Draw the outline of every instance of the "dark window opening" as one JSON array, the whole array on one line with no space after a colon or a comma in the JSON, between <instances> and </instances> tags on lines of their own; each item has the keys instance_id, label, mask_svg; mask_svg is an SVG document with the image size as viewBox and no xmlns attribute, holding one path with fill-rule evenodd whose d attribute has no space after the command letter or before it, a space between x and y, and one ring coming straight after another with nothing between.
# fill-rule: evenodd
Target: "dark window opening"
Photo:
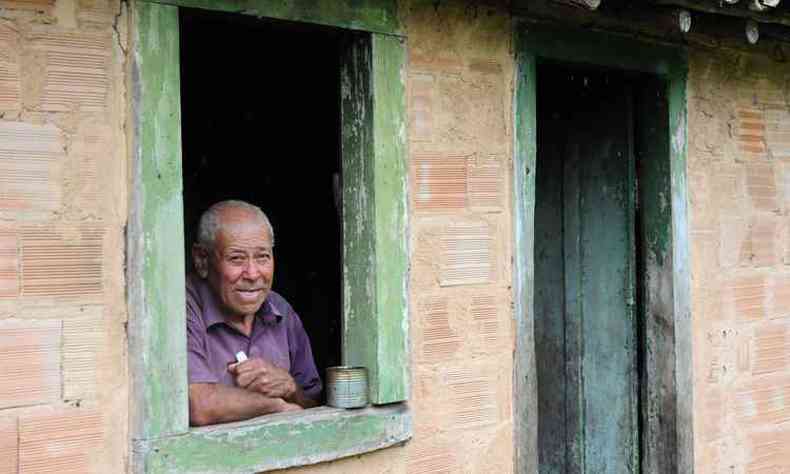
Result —
<instances>
[{"instance_id":1,"label":"dark window opening","mask_svg":"<svg viewBox=\"0 0 790 474\"><path fill-rule=\"evenodd\" d=\"M321 377L326 367L340 364L342 256L340 171L340 133L339 60L341 33L334 29L252 18L247 16L180 9L181 85L185 238L188 266L200 214L213 203L227 199L241 199L259 206L268 216L276 233L274 290L285 297L301 317L310 340Z\"/></svg>"}]
</instances>

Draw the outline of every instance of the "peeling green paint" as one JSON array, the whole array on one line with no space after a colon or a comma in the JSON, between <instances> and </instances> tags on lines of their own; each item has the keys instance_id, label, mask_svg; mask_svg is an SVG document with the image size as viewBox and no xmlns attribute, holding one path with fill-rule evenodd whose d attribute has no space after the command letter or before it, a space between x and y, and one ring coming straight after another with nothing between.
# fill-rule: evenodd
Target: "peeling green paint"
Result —
<instances>
[{"instance_id":1,"label":"peeling green paint","mask_svg":"<svg viewBox=\"0 0 790 474\"><path fill-rule=\"evenodd\" d=\"M355 30L397 35L403 35L403 28L399 17L397 0L151 0L159 3L190 8L195 8L238 13L254 16L319 24Z\"/></svg>"},{"instance_id":2,"label":"peeling green paint","mask_svg":"<svg viewBox=\"0 0 790 474\"><path fill-rule=\"evenodd\" d=\"M134 185L136 190L129 231L130 339L135 350L131 352L134 404L137 411L135 435L141 437L155 437L184 431L188 421L186 385L186 348L184 291L183 218L182 201L178 8L138 2L134 10L137 27L134 42L133 81L135 128L135 154Z\"/></svg>"},{"instance_id":3,"label":"peeling green paint","mask_svg":"<svg viewBox=\"0 0 790 474\"><path fill-rule=\"evenodd\" d=\"M351 410L320 408L311 410L298 418L287 415L275 415L245 422L191 430L188 435L174 436L137 443L134 448L136 454L145 453L144 472L153 474L180 473L249 473L315 463L350 456L399 444L409 439L411 431L411 419L407 408L401 404L386 408Z\"/></svg>"},{"instance_id":4,"label":"peeling green paint","mask_svg":"<svg viewBox=\"0 0 790 474\"><path fill-rule=\"evenodd\" d=\"M361 0L335 2L320 0L297 2L231 1L135 2L134 9L134 38L131 85L134 133L134 189L129 231L130 353L134 397L132 427L134 445L133 468L135 472L246 472L314 463L367 452L403 442L412 435L408 407L393 403L407 399L408 366L407 249L406 221L405 41L395 35L396 3ZM317 409L298 415L279 415L256 421L203 429L189 430L187 394L181 154L178 15L176 4L279 18L388 33L356 33L345 57L342 97L344 146L345 320L345 360L367 366L371 372L371 401L388 406L352 411Z\"/></svg>"}]
</instances>

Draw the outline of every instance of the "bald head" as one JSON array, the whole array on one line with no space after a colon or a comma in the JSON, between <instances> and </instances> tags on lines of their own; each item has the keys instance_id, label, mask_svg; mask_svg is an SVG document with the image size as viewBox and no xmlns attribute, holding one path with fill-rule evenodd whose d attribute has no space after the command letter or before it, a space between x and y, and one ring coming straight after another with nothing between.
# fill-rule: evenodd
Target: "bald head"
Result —
<instances>
[{"instance_id":1,"label":"bald head","mask_svg":"<svg viewBox=\"0 0 790 474\"><path fill-rule=\"evenodd\" d=\"M244 201L238 200L228 200L215 203L204 212L199 220L197 243L207 249L213 249L217 241L217 237L221 231L236 227L254 225L263 225L268 232L272 247L274 244L274 232L269 220L260 208Z\"/></svg>"}]
</instances>

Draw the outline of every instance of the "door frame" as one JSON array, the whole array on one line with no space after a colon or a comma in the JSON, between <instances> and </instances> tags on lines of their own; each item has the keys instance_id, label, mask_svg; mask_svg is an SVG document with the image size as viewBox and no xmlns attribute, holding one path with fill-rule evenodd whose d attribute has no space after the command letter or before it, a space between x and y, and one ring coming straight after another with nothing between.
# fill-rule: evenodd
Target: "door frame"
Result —
<instances>
[{"instance_id":1,"label":"door frame","mask_svg":"<svg viewBox=\"0 0 790 474\"><path fill-rule=\"evenodd\" d=\"M668 307L672 314L650 314L650 319L662 319L658 325L645 320L644 351L662 356L645 359L650 380L644 381L642 417L648 419L642 442L642 470L650 473L655 466L672 466L669 472L692 473L694 467L693 444L693 383L688 234L687 143L687 108L686 89L688 62L686 48L648 42L631 37L596 31L566 30L521 20L514 27L515 54L513 192L514 218L514 254L513 285L516 334L513 386L515 473L533 473L538 471L538 441L537 436L538 406L534 330L534 232L536 143L537 133L536 103L537 95L536 71L538 62L545 59L601 66L653 74L666 82L669 107L668 163L656 169L666 174L655 183L665 187L671 202L667 212L658 213L643 235L651 252L664 262L658 270L670 286ZM671 382L663 387L650 382L657 379Z\"/></svg>"}]
</instances>

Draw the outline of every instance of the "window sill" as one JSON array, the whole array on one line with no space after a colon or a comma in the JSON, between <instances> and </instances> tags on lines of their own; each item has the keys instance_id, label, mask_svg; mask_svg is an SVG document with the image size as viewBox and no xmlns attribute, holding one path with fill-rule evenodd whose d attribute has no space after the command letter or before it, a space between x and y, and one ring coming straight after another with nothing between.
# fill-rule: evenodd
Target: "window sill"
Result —
<instances>
[{"instance_id":1,"label":"window sill","mask_svg":"<svg viewBox=\"0 0 790 474\"><path fill-rule=\"evenodd\" d=\"M145 473L248 473L313 464L366 453L402 443L411 438L411 414L405 403L354 410L319 407L295 414L272 415L235 423L195 428L184 434L136 442L134 447L135 465Z\"/></svg>"}]
</instances>

